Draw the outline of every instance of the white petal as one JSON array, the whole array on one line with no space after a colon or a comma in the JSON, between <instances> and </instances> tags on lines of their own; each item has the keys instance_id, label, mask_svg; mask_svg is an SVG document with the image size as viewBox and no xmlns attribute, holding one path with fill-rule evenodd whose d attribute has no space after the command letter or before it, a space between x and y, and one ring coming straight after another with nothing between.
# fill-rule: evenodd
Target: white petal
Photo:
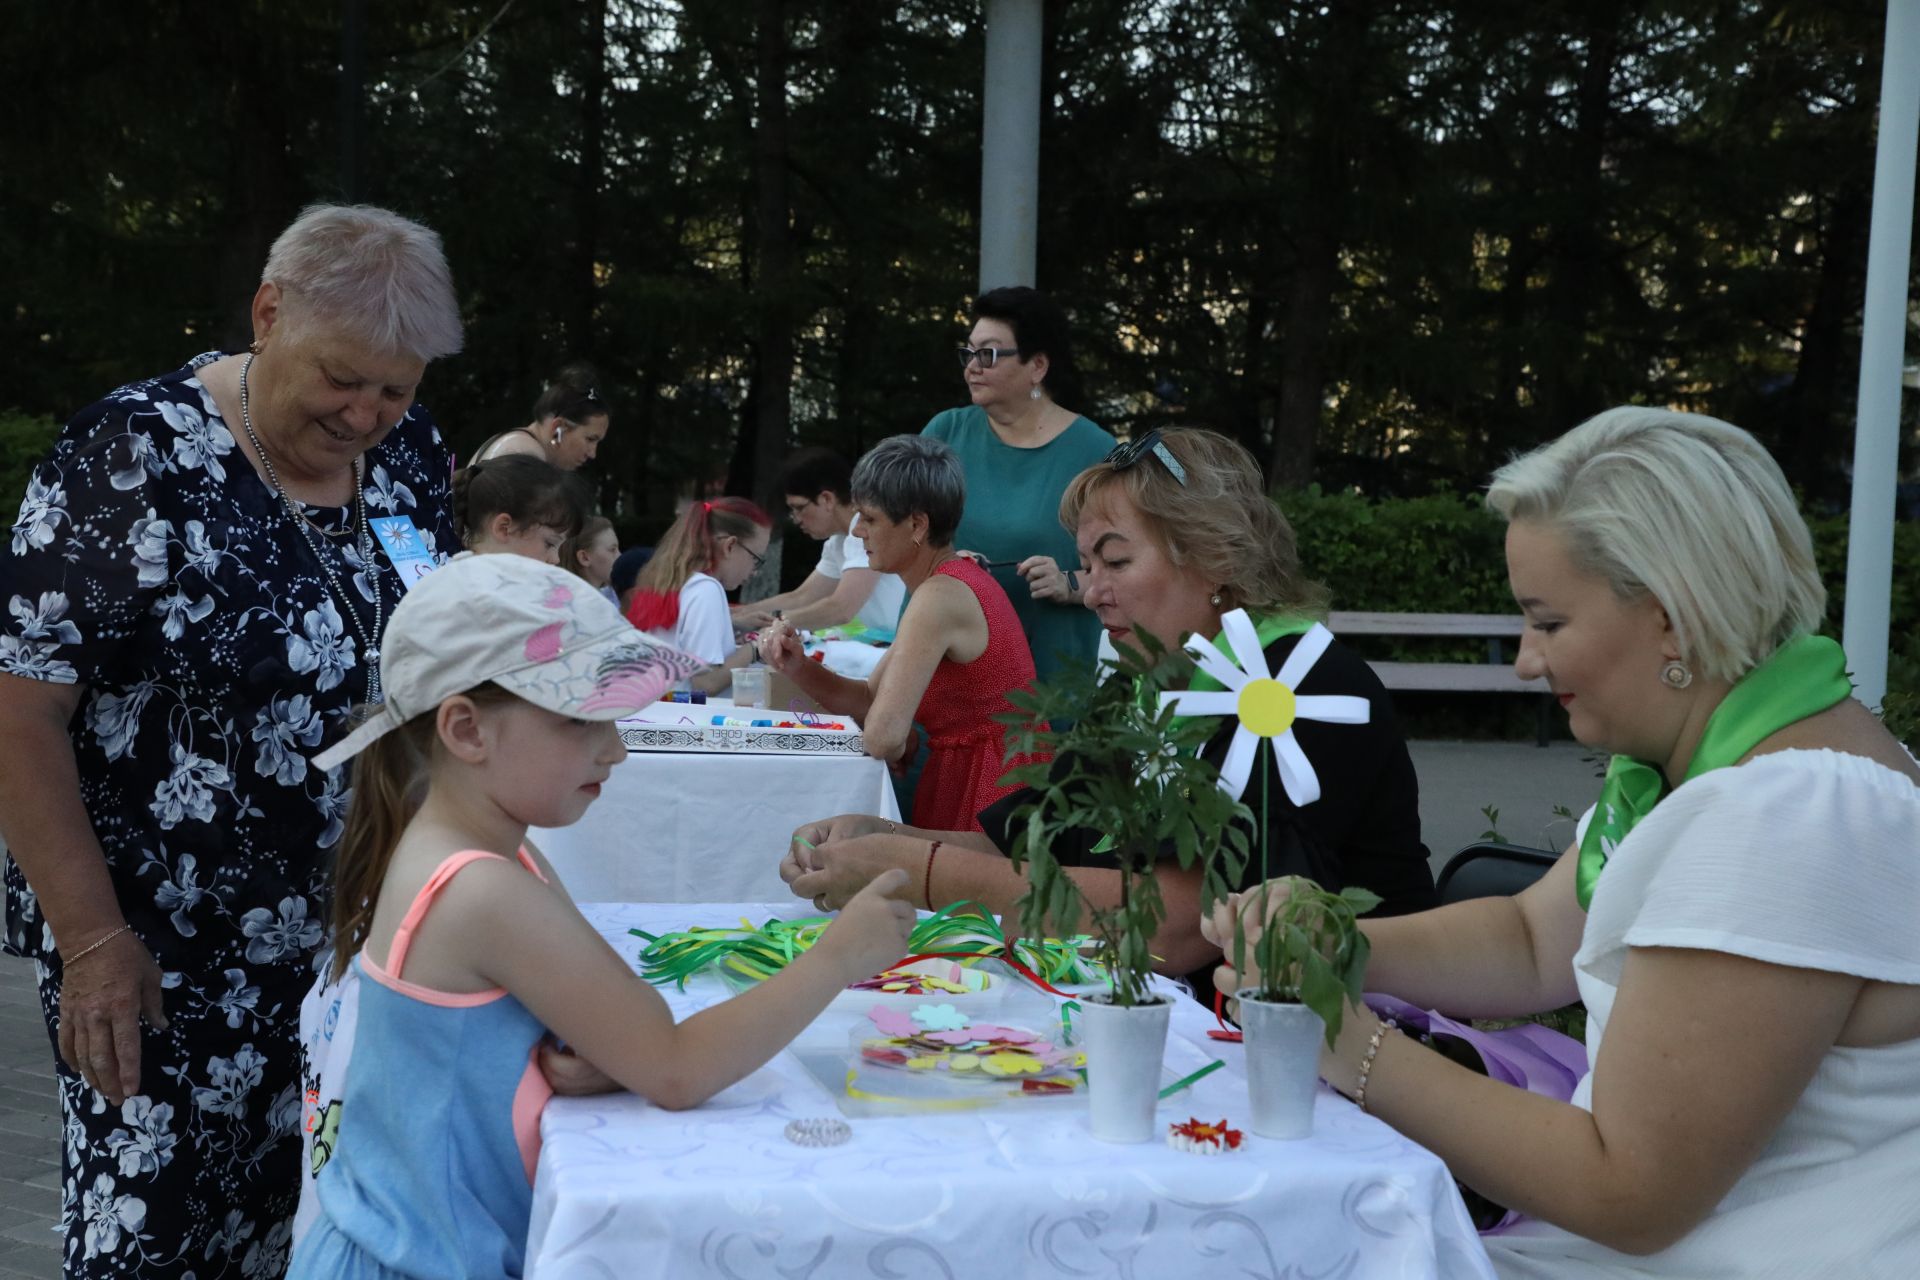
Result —
<instances>
[{"instance_id":1,"label":"white petal","mask_svg":"<svg viewBox=\"0 0 1920 1280\"><path fill-rule=\"evenodd\" d=\"M1198 637L1189 638L1185 648L1201 669L1225 688L1238 691L1246 682L1246 677L1223 655L1210 643Z\"/></svg>"},{"instance_id":2,"label":"white petal","mask_svg":"<svg viewBox=\"0 0 1920 1280\"><path fill-rule=\"evenodd\" d=\"M1240 667L1250 679L1268 679L1268 670L1254 624L1244 609L1235 609L1221 616L1222 628Z\"/></svg>"},{"instance_id":3,"label":"white petal","mask_svg":"<svg viewBox=\"0 0 1920 1280\"><path fill-rule=\"evenodd\" d=\"M1243 798L1259 739L1249 731L1243 727L1237 728L1231 740L1227 755L1221 766L1220 777L1220 787L1236 799Z\"/></svg>"},{"instance_id":4,"label":"white petal","mask_svg":"<svg viewBox=\"0 0 1920 1280\"><path fill-rule=\"evenodd\" d=\"M1318 695L1296 697L1296 718L1339 724L1366 724L1370 718L1370 704L1365 698L1348 695Z\"/></svg>"},{"instance_id":5,"label":"white petal","mask_svg":"<svg viewBox=\"0 0 1920 1280\"><path fill-rule=\"evenodd\" d=\"M1228 691L1178 691L1161 694L1161 703L1163 707L1171 704L1177 714L1188 716L1224 716L1237 714L1239 694Z\"/></svg>"},{"instance_id":6,"label":"white petal","mask_svg":"<svg viewBox=\"0 0 1920 1280\"><path fill-rule=\"evenodd\" d=\"M1318 800L1321 793L1320 784L1316 773L1300 747L1294 733L1290 730L1271 740L1282 783L1287 795L1297 807L1303 807Z\"/></svg>"},{"instance_id":7,"label":"white petal","mask_svg":"<svg viewBox=\"0 0 1920 1280\"><path fill-rule=\"evenodd\" d=\"M1276 678L1290 689L1297 689L1300 683L1334 638L1332 633L1323 625L1316 623L1297 643L1283 664L1280 672Z\"/></svg>"}]
</instances>

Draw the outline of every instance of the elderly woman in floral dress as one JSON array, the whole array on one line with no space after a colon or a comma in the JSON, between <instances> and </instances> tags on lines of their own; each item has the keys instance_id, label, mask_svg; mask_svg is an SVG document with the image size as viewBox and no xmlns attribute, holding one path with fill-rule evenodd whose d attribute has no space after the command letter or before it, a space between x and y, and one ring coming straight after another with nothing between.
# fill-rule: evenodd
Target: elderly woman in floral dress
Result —
<instances>
[{"instance_id":1,"label":"elderly woman in floral dress","mask_svg":"<svg viewBox=\"0 0 1920 1280\"><path fill-rule=\"evenodd\" d=\"M64 1265L68 1275L280 1275L297 1192L299 1094L295 1018L323 938L325 853L338 837L347 800L343 775L315 772L306 760L339 734L353 704L378 700L380 634L404 588L385 549L411 542L438 556L453 545L447 498L450 455L414 394L429 361L459 350L463 330L438 236L383 209L320 206L306 211L273 244L251 311L254 340L248 352L203 354L176 371L122 387L76 415L31 479L0 575L0 830L11 854L5 866L7 949L34 959L59 1079L64 1124Z\"/></svg>"}]
</instances>

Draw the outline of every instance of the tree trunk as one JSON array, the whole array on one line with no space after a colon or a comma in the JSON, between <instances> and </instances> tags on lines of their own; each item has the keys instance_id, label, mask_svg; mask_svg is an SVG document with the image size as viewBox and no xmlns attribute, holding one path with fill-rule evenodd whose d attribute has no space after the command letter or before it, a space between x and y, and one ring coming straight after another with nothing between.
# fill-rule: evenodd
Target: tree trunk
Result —
<instances>
[{"instance_id":1,"label":"tree trunk","mask_svg":"<svg viewBox=\"0 0 1920 1280\"><path fill-rule=\"evenodd\" d=\"M789 445L794 347L793 250L790 220L785 12L785 0L758 0L756 40L756 94L758 110L754 136L756 258L759 266L756 308L753 474L748 478L754 496L766 506L778 503L777 478Z\"/></svg>"},{"instance_id":2,"label":"tree trunk","mask_svg":"<svg viewBox=\"0 0 1920 1280\"><path fill-rule=\"evenodd\" d=\"M1788 391L1778 447L1783 469L1817 496L1824 486L1830 452L1837 442L1849 438L1847 432L1830 430L1847 416L1839 413L1845 357L1855 341L1848 336L1848 321L1855 315L1864 267L1864 249L1870 214L1870 193L1864 181L1850 178L1839 188L1821 231L1819 274L1801 340L1794 381Z\"/></svg>"},{"instance_id":3,"label":"tree trunk","mask_svg":"<svg viewBox=\"0 0 1920 1280\"><path fill-rule=\"evenodd\" d=\"M606 0L593 0L587 7L580 70L580 114L579 161L574 182L574 237L567 260L568 298L566 325L570 356L592 360L597 352L595 315L598 288L596 266L599 247L599 212L604 152L606 68Z\"/></svg>"}]
</instances>

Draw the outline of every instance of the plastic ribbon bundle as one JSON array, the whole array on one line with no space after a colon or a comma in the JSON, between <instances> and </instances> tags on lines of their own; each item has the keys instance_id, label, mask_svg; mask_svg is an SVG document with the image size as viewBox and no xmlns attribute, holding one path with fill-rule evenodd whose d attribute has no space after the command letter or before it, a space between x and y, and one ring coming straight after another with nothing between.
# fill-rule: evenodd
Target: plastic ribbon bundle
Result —
<instances>
[{"instance_id":1,"label":"plastic ribbon bundle","mask_svg":"<svg viewBox=\"0 0 1920 1280\"><path fill-rule=\"evenodd\" d=\"M636 928L628 931L648 942L639 957L644 978L657 985L674 984L683 988L689 977L710 965L755 982L771 977L815 944L831 922L831 917L818 916L792 920L769 920L757 927L743 916L738 927L701 927L655 935ZM963 964L998 958L1043 988L1103 981L1102 967L1083 951L1093 941L1086 934L1065 939L1018 939L1010 947L997 919L968 911L977 904L955 903L919 922L909 936L909 956L900 963L935 957L956 959Z\"/></svg>"}]
</instances>

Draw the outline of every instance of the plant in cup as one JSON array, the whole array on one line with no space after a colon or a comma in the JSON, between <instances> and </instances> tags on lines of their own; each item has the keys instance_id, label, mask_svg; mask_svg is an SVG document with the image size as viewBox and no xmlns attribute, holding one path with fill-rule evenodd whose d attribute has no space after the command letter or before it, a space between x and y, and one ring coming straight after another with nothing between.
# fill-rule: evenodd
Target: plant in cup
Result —
<instances>
[{"instance_id":1,"label":"plant in cup","mask_svg":"<svg viewBox=\"0 0 1920 1280\"><path fill-rule=\"evenodd\" d=\"M1235 969L1246 974L1250 955L1259 981L1243 990L1242 996L1277 1003L1298 1003L1317 1015L1323 1024L1326 1043L1331 1048L1342 1024L1346 1005L1360 1003L1370 947L1356 920L1382 901L1367 889L1351 887L1334 894L1306 877L1291 876L1269 881L1241 896L1243 903L1253 906L1254 928L1249 938L1245 912L1239 913L1230 951Z\"/></svg>"},{"instance_id":2,"label":"plant in cup","mask_svg":"<svg viewBox=\"0 0 1920 1280\"><path fill-rule=\"evenodd\" d=\"M1143 638L1144 651L1123 648L1114 670L1103 682L1094 670L1068 671L1033 690L1008 696L1015 709L1006 715L1008 756L1051 755L1051 761L1021 763L1006 777L1033 790L1009 820L1009 856L1027 869L1028 885L1017 906L1020 929L1028 936L1073 935L1085 909L1110 980L1109 994L1085 998L1077 1024L1088 1055L1090 1129L1095 1139L1137 1143L1151 1137L1172 1003L1153 994L1151 941L1166 914L1155 869L1167 857L1201 873L1203 912L1224 897L1247 863L1252 812L1221 788L1217 769L1197 754L1212 731L1204 722L1176 722L1172 708L1161 706L1160 692L1191 674L1193 659ZM1107 857L1120 873L1119 897L1111 906L1093 906L1058 856L1069 847Z\"/></svg>"}]
</instances>

